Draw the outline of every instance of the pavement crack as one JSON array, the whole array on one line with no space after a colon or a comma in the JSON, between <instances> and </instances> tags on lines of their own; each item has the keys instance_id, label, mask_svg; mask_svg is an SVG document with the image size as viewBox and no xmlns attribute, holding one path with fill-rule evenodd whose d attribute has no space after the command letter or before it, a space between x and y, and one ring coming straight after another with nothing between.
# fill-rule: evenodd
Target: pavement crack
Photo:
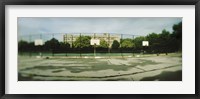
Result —
<instances>
[{"instance_id":1,"label":"pavement crack","mask_svg":"<svg viewBox=\"0 0 200 99\"><path fill-rule=\"evenodd\" d=\"M145 72L146 72L146 70L138 67L134 67L134 68L139 69Z\"/></svg>"}]
</instances>

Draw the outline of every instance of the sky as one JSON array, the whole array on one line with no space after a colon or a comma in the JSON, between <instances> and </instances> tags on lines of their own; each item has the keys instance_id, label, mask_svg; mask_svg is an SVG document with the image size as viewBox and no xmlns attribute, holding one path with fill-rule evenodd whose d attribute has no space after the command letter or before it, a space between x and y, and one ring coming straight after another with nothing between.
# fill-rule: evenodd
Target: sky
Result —
<instances>
[{"instance_id":1,"label":"sky","mask_svg":"<svg viewBox=\"0 0 200 99\"><path fill-rule=\"evenodd\" d=\"M18 35L22 36L23 35L37 34L64 33L112 33L125 34L138 35L145 36L151 33L161 33L163 29L166 29L167 31L172 32L172 26L182 21L182 17L18 17Z\"/></svg>"}]
</instances>

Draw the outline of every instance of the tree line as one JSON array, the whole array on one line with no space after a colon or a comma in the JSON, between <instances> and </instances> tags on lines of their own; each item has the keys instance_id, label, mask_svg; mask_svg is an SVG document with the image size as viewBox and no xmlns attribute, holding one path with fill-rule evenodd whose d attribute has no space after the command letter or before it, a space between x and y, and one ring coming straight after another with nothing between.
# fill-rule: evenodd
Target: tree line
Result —
<instances>
[{"instance_id":1,"label":"tree line","mask_svg":"<svg viewBox=\"0 0 200 99\"><path fill-rule=\"evenodd\" d=\"M97 52L105 52L105 53L109 51L114 52L130 52L137 53L146 51L144 52L148 53L162 53L177 52L182 50L182 22L177 23L179 24L174 24L172 28L173 30L171 33L168 31L164 29L161 33L151 33L146 36L135 37L134 39L127 38L123 39L120 39L120 43L116 40L113 41L112 45L109 45L109 43L103 39L100 40L100 45L98 45L96 46ZM75 40L71 46L69 43L60 42L55 38L53 38L45 42L44 45L40 46L34 46L34 42L29 42L22 40L21 39L18 43L18 51L21 52L32 52L37 51L54 52L61 53L66 52L70 53L71 52L93 52L93 48L94 48L90 43L91 37L89 36L80 36ZM149 46L147 47L142 46L142 41L149 41Z\"/></svg>"}]
</instances>

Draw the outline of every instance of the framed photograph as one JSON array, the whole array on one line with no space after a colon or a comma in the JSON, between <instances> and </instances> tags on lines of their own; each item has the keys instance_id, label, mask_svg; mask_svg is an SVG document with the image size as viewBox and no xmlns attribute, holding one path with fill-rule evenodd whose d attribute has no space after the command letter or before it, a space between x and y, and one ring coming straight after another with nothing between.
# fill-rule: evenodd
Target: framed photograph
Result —
<instances>
[{"instance_id":1,"label":"framed photograph","mask_svg":"<svg viewBox=\"0 0 200 99\"><path fill-rule=\"evenodd\" d=\"M117 0L109 0L105 1L99 0L59 0L61 1L52 0L48 1L44 0L38 1L11 0L7 1L1 1L1 36L1 69L1 97L5 99L13 99L24 98L28 99L33 97L58 99L71 98L131 98L166 98L181 99L186 98L190 99L195 98L199 98L199 50L199 16L200 4L199 0L141 0L127 0L123 1Z\"/></svg>"}]
</instances>

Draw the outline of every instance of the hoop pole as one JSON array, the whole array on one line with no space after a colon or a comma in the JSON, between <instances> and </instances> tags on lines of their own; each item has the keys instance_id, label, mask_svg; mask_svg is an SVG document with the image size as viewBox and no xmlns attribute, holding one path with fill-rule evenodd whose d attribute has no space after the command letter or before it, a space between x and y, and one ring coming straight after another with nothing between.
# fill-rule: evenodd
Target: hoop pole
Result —
<instances>
[{"instance_id":1,"label":"hoop pole","mask_svg":"<svg viewBox=\"0 0 200 99\"><path fill-rule=\"evenodd\" d=\"M94 59L96 56L96 44L94 44Z\"/></svg>"}]
</instances>

